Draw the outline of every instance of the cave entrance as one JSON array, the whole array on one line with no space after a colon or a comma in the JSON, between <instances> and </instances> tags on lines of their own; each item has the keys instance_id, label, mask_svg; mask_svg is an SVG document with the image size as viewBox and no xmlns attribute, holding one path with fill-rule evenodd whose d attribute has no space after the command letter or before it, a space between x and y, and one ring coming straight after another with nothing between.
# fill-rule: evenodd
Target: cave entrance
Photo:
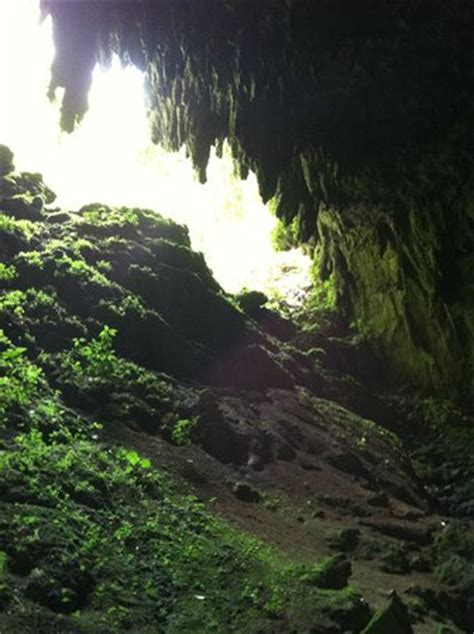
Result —
<instances>
[{"instance_id":1,"label":"cave entrance","mask_svg":"<svg viewBox=\"0 0 474 634\"><path fill-rule=\"evenodd\" d=\"M184 152L170 153L150 143L142 73L133 67L123 68L116 59L107 70L96 68L89 100L89 110L79 128L72 135L60 132L59 94L53 103L46 98L50 67L55 54L50 19L40 24L39 0L9 0L0 3L0 79L2 87L0 106L0 141L15 152L17 170L43 173L45 181L57 195L56 205L72 210L94 201L114 206L139 206L153 209L189 227L193 249L203 252L217 279L227 292L237 292L244 287L262 291L271 297L280 296L290 303L298 303L309 286L310 259L297 249L285 252L276 251L272 237L277 220L261 200L255 176L252 172L244 182L236 177L229 150L225 150L222 159L212 154L208 169L208 182L200 185Z\"/></svg>"}]
</instances>

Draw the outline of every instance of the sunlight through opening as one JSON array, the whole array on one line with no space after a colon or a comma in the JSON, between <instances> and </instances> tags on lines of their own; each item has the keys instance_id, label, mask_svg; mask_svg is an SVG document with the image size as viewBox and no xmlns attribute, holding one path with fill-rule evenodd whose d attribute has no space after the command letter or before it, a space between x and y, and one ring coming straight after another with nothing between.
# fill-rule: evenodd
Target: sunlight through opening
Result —
<instances>
[{"instance_id":1,"label":"sunlight through opening","mask_svg":"<svg viewBox=\"0 0 474 634\"><path fill-rule=\"evenodd\" d=\"M171 153L151 144L144 95L143 75L134 67L122 68L118 60L114 58L111 68L105 71L96 67L89 101L90 109L74 134L61 133L59 126L59 93L55 103L50 103L46 97L50 68L54 53L51 20L39 23L39 0L0 0L0 80L2 87L0 106L0 142L14 150L17 170L42 172L45 182L57 193L57 205L73 210L91 202L151 208L189 227L193 248L203 252L210 267L225 290L235 293L244 287L264 291L270 296L283 295L290 304L295 303L309 285L310 258L298 250L275 252L271 235L277 221L260 198L255 174L250 174L245 182L234 177L233 164L228 149L221 160L212 153L208 169L208 181L204 186L199 183L184 152Z\"/></svg>"}]
</instances>

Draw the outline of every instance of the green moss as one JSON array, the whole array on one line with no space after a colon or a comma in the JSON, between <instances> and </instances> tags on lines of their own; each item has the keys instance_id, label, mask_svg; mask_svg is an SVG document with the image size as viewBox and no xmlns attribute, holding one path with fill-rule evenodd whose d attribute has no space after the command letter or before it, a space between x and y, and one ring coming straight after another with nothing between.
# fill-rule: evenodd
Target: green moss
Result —
<instances>
[{"instance_id":1,"label":"green moss","mask_svg":"<svg viewBox=\"0 0 474 634\"><path fill-rule=\"evenodd\" d=\"M124 421L133 426L152 433L161 432L168 435L169 425L178 418L173 386L169 377L152 372L118 355L114 349L115 330L106 325L95 338L88 339L82 338L75 339L71 348L58 353L48 354L43 352L40 356L41 362L55 378L56 385L62 390L68 393L70 401L95 412L98 407L102 420Z\"/></svg>"},{"instance_id":2,"label":"green moss","mask_svg":"<svg viewBox=\"0 0 474 634\"><path fill-rule=\"evenodd\" d=\"M387 606L376 613L367 627L363 630L362 634L412 634L413 631L411 627L406 608L397 595L394 595Z\"/></svg>"},{"instance_id":3,"label":"green moss","mask_svg":"<svg viewBox=\"0 0 474 634\"><path fill-rule=\"evenodd\" d=\"M82 258L75 258L65 255L55 259L56 271L56 276L72 276L84 281L94 283L103 286L110 286L110 283L103 273L96 268L90 265Z\"/></svg>"},{"instance_id":4,"label":"green moss","mask_svg":"<svg viewBox=\"0 0 474 634\"><path fill-rule=\"evenodd\" d=\"M43 269L45 260L44 255L41 251L37 250L32 250L27 252L21 252L18 256L18 261L26 266L39 269Z\"/></svg>"},{"instance_id":5,"label":"green moss","mask_svg":"<svg viewBox=\"0 0 474 634\"><path fill-rule=\"evenodd\" d=\"M136 209L122 208L114 208L92 204L81 208L80 212L85 221L93 225L104 225L113 228L119 228L128 225L137 227L140 222L140 215Z\"/></svg>"},{"instance_id":6,"label":"green moss","mask_svg":"<svg viewBox=\"0 0 474 634\"><path fill-rule=\"evenodd\" d=\"M147 310L144 303L140 297L130 292L125 292L119 300L100 300L98 305L104 308L116 317L120 318L129 317L137 320L142 319L146 316Z\"/></svg>"},{"instance_id":7,"label":"green moss","mask_svg":"<svg viewBox=\"0 0 474 634\"><path fill-rule=\"evenodd\" d=\"M39 224L28 220L19 220L7 215L3 213L0 213L0 232L2 232L22 238L28 242L36 235L40 232L41 228Z\"/></svg>"},{"instance_id":8,"label":"green moss","mask_svg":"<svg viewBox=\"0 0 474 634\"><path fill-rule=\"evenodd\" d=\"M467 598L472 597L474 593L474 536L468 525L455 521L451 521L445 528L438 538L435 544L438 562L436 568L436 575L439 581L455 588Z\"/></svg>"},{"instance_id":9,"label":"green moss","mask_svg":"<svg viewBox=\"0 0 474 634\"><path fill-rule=\"evenodd\" d=\"M150 238L163 238L184 246L189 247L190 243L187 228L165 218L158 213L148 209L120 207L120 208L97 204L91 204L80 208L79 217L84 221L79 230L89 236L99 236L115 240L120 239L128 239L139 236L141 234Z\"/></svg>"},{"instance_id":10,"label":"green moss","mask_svg":"<svg viewBox=\"0 0 474 634\"><path fill-rule=\"evenodd\" d=\"M23 503L14 505L0 503L0 549L6 549L9 563L5 573L17 596L17 602L10 607L9 616L23 622L28 633L28 613L34 603L61 614L73 614L74 621L94 632L105 626L121 631L129 628L129 608L133 607L133 626L136 631L147 631L147 626L168 632L242 630L253 626L254 621L281 618L292 613L305 628L315 621L314 608L337 621L348 617L360 600L352 591L321 591L311 582L315 570L323 570L325 565L308 568L285 561L278 554L208 513L195 498L176 493L167 478L134 452L103 447L82 434L72 434L59 426L57 433L47 438L36 430L17 436L8 451L0 452L0 474L5 491L14 490ZM24 581L10 574L21 571Z\"/></svg>"},{"instance_id":11,"label":"green moss","mask_svg":"<svg viewBox=\"0 0 474 634\"><path fill-rule=\"evenodd\" d=\"M272 242L276 250L285 251L293 248L299 246L300 238L299 220L297 217L288 225L279 220L272 233Z\"/></svg>"}]
</instances>

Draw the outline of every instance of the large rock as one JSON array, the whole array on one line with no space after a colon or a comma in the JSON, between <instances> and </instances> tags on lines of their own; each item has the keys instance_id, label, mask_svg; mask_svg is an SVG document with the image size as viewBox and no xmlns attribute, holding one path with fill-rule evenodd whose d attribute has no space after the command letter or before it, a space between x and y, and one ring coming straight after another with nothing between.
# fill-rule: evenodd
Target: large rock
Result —
<instances>
[{"instance_id":1,"label":"large rock","mask_svg":"<svg viewBox=\"0 0 474 634\"><path fill-rule=\"evenodd\" d=\"M4 145L0 145L0 177L10 173L14 171L14 156L12 152L8 147Z\"/></svg>"},{"instance_id":2,"label":"large rock","mask_svg":"<svg viewBox=\"0 0 474 634\"><path fill-rule=\"evenodd\" d=\"M408 615L408 611L396 593L393 592L388 605L384 608L377 612L367 627L363 630L362 634L413 634L413 630Z\"/></svg>"}]
</instances>

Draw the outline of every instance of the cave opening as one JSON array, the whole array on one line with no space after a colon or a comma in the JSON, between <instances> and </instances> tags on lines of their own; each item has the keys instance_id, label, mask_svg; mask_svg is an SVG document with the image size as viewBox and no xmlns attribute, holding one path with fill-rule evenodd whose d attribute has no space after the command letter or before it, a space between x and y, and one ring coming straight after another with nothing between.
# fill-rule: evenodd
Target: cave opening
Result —
<instances>
[{"instance_id":1,"label":"cave opening","mask_svg":"<svg viewBox=\"0 0 474 634\"><path fill-rule=\"evenodd\" d=\"M88 101L88 112L74 131L68 133L60 131L60 104L64 91L58 88L48 99L51 66L55 55L51 17L41 20L40 0L21 0L17 2L3 2L0 7L0 79L4 91L0 107L0 137L14 152L17 171L40 172L57 197L54 204L67 209L78 209L94 201L113 206L142 207L152 209L188 227L193 248L204 253L208 264L225 291L235 293L246 289L264 292L275 304L283 302L289 307L300 306L311 285L311 258L295 245L282 251L276 248L277 219L262 201L254 172L250 172L244 181L238 177L229 148L225 143L219 158L214 147L208 164L206 184L201 184L184 148L177 152L171 152L151 143L143 73L131 65L122 65L115 54L105 67L96 64Z\"/></svg>"}]
</instances>

